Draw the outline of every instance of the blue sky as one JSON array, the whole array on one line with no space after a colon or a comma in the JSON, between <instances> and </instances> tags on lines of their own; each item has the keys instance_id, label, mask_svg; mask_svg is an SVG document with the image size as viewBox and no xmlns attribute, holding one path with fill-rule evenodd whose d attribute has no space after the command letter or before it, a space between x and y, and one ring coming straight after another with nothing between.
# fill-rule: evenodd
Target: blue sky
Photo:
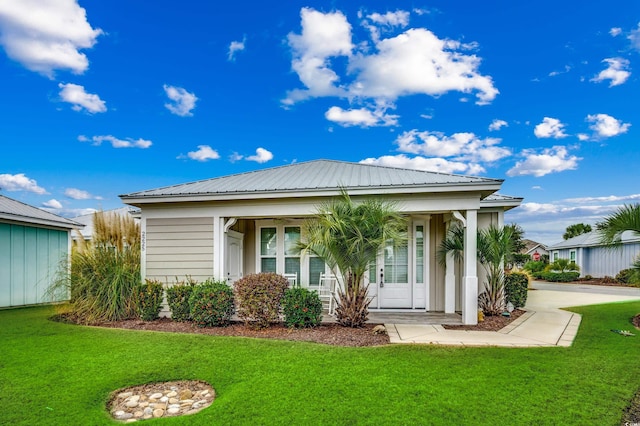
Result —
<instances>
[{"instance_id":1,"label":"blue sky","mask_svg":"<svg viewBox=\"0 0 640 426\"><path fill-rule=\"evenodd\" d=\"M120 208L119 194L258 169L323 158L506 179L501 193L525 198L523 205L507 214L507 221L522 224L527 237L545 243L558 242L567 225L580 222L593 224L620 205L640 201L639 176L640 3L636 0L599 2L549 1L525 2L504 1L356 2L260 2L144 1L5 0L0 3L0 91L3 97L0 106L0 187L5 195L71 218L94 209Z\"/></svg>"}]
</instances>

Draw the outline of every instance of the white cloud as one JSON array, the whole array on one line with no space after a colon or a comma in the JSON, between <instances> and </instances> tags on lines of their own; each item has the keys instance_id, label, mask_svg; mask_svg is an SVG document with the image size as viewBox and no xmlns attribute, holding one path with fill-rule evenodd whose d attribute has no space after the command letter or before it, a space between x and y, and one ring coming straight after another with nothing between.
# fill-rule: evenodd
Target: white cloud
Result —
<instances>
[{"instance_id":1,"label":"white cloud","mask_svg":"<svg viewBox=\"0 0 640 426\"><path fill-rule=\"evenodd\" d=\"M606 138L615 136L626 133L631 125L630 123L624 123L620 120L606 114L595 114L586 116L586 122L594 123L588 127L594 131L594 137L599 138Z\"/></svg>"},{"instance_id":2,"label":"white cloud","mask_svg":"<svg viewBox=\"0 0 640 426\"><path fill-rule=\"evenodd\" d=\"M188 152L186 156L181 155L176 158L180 159L187 158L198 161L203 162L210 160L220 159L219 153L208 145L197 145L198 150L194 151Z\"/></svg>"},{"instance_id":3,"label":"white cloud","mask_svg":"<svg viewBox=\"0 0 640 426\"><path fill-rule=\"evenodd\" d=\"M608 67L589 81L596 82L601 82L606 80L610 80L609 87L620 85L626 82L631 74L628 70L629 66L629 62L627 59L616 57L618 58L608 58L601 61L607 63Z\"/></svg>"},{"instance_id":4,"label":"white cloud","mask_svg":"<svg viewBox=\"0 0 640 426\"><path fill-rule=\"evenodd\" d=\"M539 138L553 138L557 139L562 138L568 136L564 131L564 127L565 125L555 118L544 117L542 122L535 127L534 132L535 136Z\"/></svg>"},{"instance_id":5,"label":"white cloud","mask_svg":"<svg viewBox=\"0 0 640 426\"><path fill-rule=\"evenodd\" d=\"M609 34L613 37L615 37L621 34L622 33L622 29L618 27L614 27L610 29Z\"/></svg>"},{"instance_id":6,"label":"white cloud","mask_svg":"<svg viewBox=\"0 0 640 426\"><path fill-rule=\"evenodd\" d=\"M245 44L246 42L246 36L244 36L242 41L232 41L229 46L228 51L228 58L227 56L228 61L235 61L236 55L236 53L245 50L246 46Z\"/></svg>"},{"instance_id":7,"label":"white cloud","mask_svg":"<svg viewBox=\"0 0 640 426\"><path fill-rule=\"evenodd\" d=\"M251 161L252 161L260 163L264 163L269 161L273 158L273 154L269 151L263 148L260 147L256 149L256 154L251 156L247 156L244 160Z\"/></svg>"},{"instance_id":8,"label":"white cloud","mask_svg":"<svg viewBox=\"0 0 640 426\"><path fill-rule=\"evenodd\" d=\"M630 195L617 196L619 195L614 195L595 197L586 197L570 198L562 201L569 203L574 203L583 204L597 202L597 203L608 202L635 201L640 200L640 194L628 194Z\"/></svg>"},{"instance_id":9,"label":"white cloud","mask_svg":"<svg viewBox=\"0 0 640 426\"><path fill-rule=\"evenodd\" d=\"M305 88L289 91L282 104L289 105L309 98L332 96L361 101L370 99L388 104L403 95L424 94L436 97L451 91L477 94L477 104L489 104L499 92L493 85L491 77L479 74L478 70L481 60L477 55L463 53L478 46L474 43L464 44L454 40L440 39L425 28L410 29L397 36L378 40L372 34L373 47L366 42L358 45L360 50L354 53L355 46L352 42L351 25L340 11L326 14L304 7L301 12L302 30L301 35L290 33L287 38L292 51L292 69L296 72ZM376 20L394 26L403 26L405 22L404 15L394 12L389 15L374 15ZM341 83L341 77L330 59L345 56L347 65L344 76L352 77L351 81Z\"/></svg>"},{"instance_id":10,"label":"white cloud","mask_svg":"<svg viewBox=\"0 0 640 426\"><path fill-rule=\"evenodd\" d=\"M517 176L532 175L536 177L544 176L551 173L555 173L567 170L573 170L577 168L577 165L581 158L569 154L567 148L563 146L553 146L555 147L543 149L540 153L532 149L523 150L521 154L525 159L522 161L518 161L514 167L507 171L507 176Z\"/></svg>"},{"instance_id":11,"label":"white cloud","mask_svg":"<svg viewBox=\"0 0 640 426\"><path fill-rule=\"evenodd\" d=\"M523 203L517 208L505 213L505 222L516 222L524 228L527 238L547 244L560 242L567 226L577 223L585 223L594 225L613 212L620 206L612 204L585 205L571 200L561 200L549 203L527 202Z\"/></svg>"},{"instance_id":12,"label":"white cloud","mask_svg":"<svg viewBox=\"0 0 640 426\"><path fill-rule=\"evenodd\" d=\"M457 133L447 136L440 132L435 132L411 130L404 132L398 136L395 142L398 146L398 151L406 153L430 156L431 157L452 157L453 161L475 163L480 162L491 163L511 155L511 151L509 149L497 146L502 140L498 138L489 138L481 139L473 133Z\"/></svg>"},{"instance_id":13,"label":"white cloud","mask_svg":"<svg viewBox=\"0 0 640 426\"><path fill-rule=\"evenodd\" d=\"M640 21L638 24L638 28L634 30L632 30L627 38L631 41L631 44L633 48L639 51L640 51Z\"/></svg>"},{"instance_id":14,"label":"white cloud","mask_svg":"<svg viewBox=\"0 0 640 426\"><path fill-rule=\"evenodd\" d=\"M480 64L480 58L475 55L467 55L460 52L466 47L457 41L441 39L426 29L420 28L409 30L395 37L381 40L376 46L378 52L370 55L362 53L357 54L350 59L349 72L358 74L355 80L350 86L349 90L354 96L394 100L401 96L416 94L424 94L437 97L451 91L466 93L476 92L477 104L489 104L499 92L493 85L491 77L480 75L477 70Z\"/></svg>"},{"instance_id":15,"label":"white cloud","mask_svg":"<svg viewBox=\"0 0 640 426\"><path fill-rule=\"evenodd\" d=\"M581 133L577 134L577 136L580 141L586 141L590 139L589 135L584 133Z\"/></svg>"},{"instance_id":16,"label":"white cloud","mask_svg":"<svg viewBox=\"0 0 640 426\"><path fill-rule=\"evenodd\" d=\"M66 188L64 194L64 195L72 199L77 200L82 200L95 199L100 200L103 198L99 196L94 196L87 191L75 188Z\"/></svg>"},{"instance_id":17,"label":"white cloud","mask_svg":"<svg viewBox=\"0 0 640 426\"><path fill-rule=\"evenodd\" d=\"M498 119L494 119L490 125L489 126L489 131L497 131L501 129L503 127L508 127L508 123L506 121Z\"/></svg>"},{"instance_id":18,"label":"white cloud","mask_svg":"<svg viewBox=\"0 0 640 426\"><path fill-rule=\"evenodd\" d=\"M563 71L553 71L548 74L549 77L552 77L567 73L571 70L571 67L567 65L566 64Z\"/></svg>"},{"instance_id":19,"label":"white cloud","mask_svg":"<svg viewBox=\"0 0 640 426\"><path fill-rule=\"evenodd\" d=\"M363 20L362 25L370 31L373 41L376 42L379 40L381 30L389 31L395 27L405 28L409 22L410 13L406 11L398 10L395 12L388 12L384 14L374 13L366 16L367 19Z\"/></svg>"},{"instance_id":20,"label":"white cloud","mask_svg":"<svg viewBox=\"0 0 640 426\"><path fill-rule=\"evenodd\" d=\"M196 102L198 99L195 94L187 91L183 88L171 86L165 84L163 87L167 96L174 103L166 103L164 106L174 114L182 117L193 116L192 111L195 107Z\"/></svg>"},{"instance_id":21,"label":"white cloud","mask_svg":"<svg viewBox=\"0 0 640 426\"><path fill-rule=\"evenodd\" d=\"M41 206L53 209L62 209L63 206L62 205L59 201L55 199L51 199L51 200L43 202Z\"/></svg>"},{"instance_id":22,"label":"white cloud","mask_svg":"<svg viewBox=\"0 0 640 426\"><path fill-rule=\"evenodd\" d=\"M104 101L100 99L98 95L86 93L85 89L83 86L70 83L66 84L59 83L58 87L62 89L59 94L61 98L64 102L71 103L73 111L82 111L83 109L90 113L99 113L107 111L106 105Z\"/></svg>"},{"instance_id":23,"label":"white cloud","mask_svg":"<svg viewBox=\"0 0 640 426\"><path fill-rule=\"evenodd\" d=\"M288 42L292 50L292 68L298 75L301 81L307 89L290 91L283 103L289 105L301 100L311 97L326 96L344 96L345 91L335 85L340 78L331 68L330 58L340 56L349 56L353 47L351 40L351 26L344 15L340 11L324 14L310 8L301 8L301 20L302 30L301 34L289 33Z\"/></svg>"},{"instance_id":24,"label":"white cloud","mask_svg":"<svg viewBox=\"0 0 640 426\"><path fill-rule=\"evenodd\" d=\"M89 138L81 134L77 139L82 142L87 142L91 141L93 146L100 146L104 142L110 142L113 148L139 148L144 149L149 148L152 144L152 142L148 140L128 138L124 140L123 139L119 139L111 135L95 136Z\"/></svg>"},{"instance_id":25,"label":"white cloud","mask_svg":"<svg viewBox=\"0 0 640 426\"><path fill-rule=\"evenodd\" d=\"M343 127L356 126L366 127L379 126L393 126L397 125L397 115L385 114L386 108L382 107L372 111L366 108L354 109L345 110L337 106L333 106L326 111L325 116L327 120L335 122Z\"/></svg>"},{"instance_id":26,"label":"white cloud","mask_svg":"<svg viewBox=\"0 0 640 426\"><path fill-rule=\"evenodd\" d=\"M8 57L20 63L28 69L52 78L55 70L69 70L77 74L84 73L90 64L84 53L80 53L81 49L91 48L96 42L97 37L103 32L99 29L93 29L87 20L85 9L79 6L76 0L2 0L0 4L0 43L4 48Z\"/></svg>"},{"instance_id":27,"label":"white cloud","mask_svg":"<svg viewBox=\"0 0 640 426\"><path fill-rule=\"evenodd\" d=\"M378 165L391 167L413 169L444 173L462 173L476 175L484 172L486 170L481 166L476 164L472 164L456 161L450 161L443 158L427 158L419 156L413 157L409 157L403 154L392 156L383 156L376 158L369 158L361 160L360 163L365 164Z\"/></svg>"},{"instance_id":28,"label":"white cloud","mask_svg":"<svg viewBox=\"0 0 640 426\"><path fill-rule=\"evenodd\" d=\"M25 174L21 173L16 175L8 174L0 174L0 189L13 192L16 191L25 191L32 192L38 194L47 194L46 190L38 185L36 180L28 178Z\"/></svg>"},{"instance_id":29,"label":"white cloud","mask_svg":"<svg viewBox=\"0 0 640 426\"><path fill-rule=\"evenodd\" d=\"M374 13L366 16L368 19L377 24L381 25L406 27L408 25L410 14L406 11L398 10L395 12L388 12L384 14Z\"/></svg>"},{"instance_id":30,"label":"white cloud","mask_svg":"<svg viewBox=\"0 0 640 426\"><path fill-rule=\"evenodd\" d=\"M229 154L229 161L232 163L234 163L243 159L245 157L237 152L233 152L230 156Z\"/></svg>"}]
</instances>

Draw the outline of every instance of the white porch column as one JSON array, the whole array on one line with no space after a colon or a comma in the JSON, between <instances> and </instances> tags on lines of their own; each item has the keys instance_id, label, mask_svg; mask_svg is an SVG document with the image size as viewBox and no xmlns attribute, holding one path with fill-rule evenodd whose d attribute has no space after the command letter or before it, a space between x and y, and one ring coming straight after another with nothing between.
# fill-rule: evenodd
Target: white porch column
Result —
<instances>
[{"instance_id":1,"label":"white porch column","mask_svg":"<svg viewBox=\"0 0 640 426\"><path fill-rule=\"evenodd\" d=\"M455 303L456 299L455 288L455 266L454 257L453 253L446 253L445 276L445 290L444 307L445 313L455 313ZM450 227L453 221L449 220L446 227L446 232L448 232Z\"/></svg>"},{"instance_id":2,"label":"white porch column","mask_svg":"<svg viewBox=\"0 0 640 426\"><path fill-rule=\"evenodd\" d=\"M464 239L464 266L463 287L462 316L463 324L473 325L477 324L477 308L478 288L477 265L477 210L467 210L466 215L466 225Z\"/></svg>"},{"instance_id":3,"label":"white porch column","mask_svg":"<svg viewBox=\"0 0 640 426\"><path fill-rule=\"evenodd\" d=\"M218 215L213 216L213 278L216 280L224 280L223 274L224 266L223 268L224 256L224 220Z\"/></svg>"}]
</instances>

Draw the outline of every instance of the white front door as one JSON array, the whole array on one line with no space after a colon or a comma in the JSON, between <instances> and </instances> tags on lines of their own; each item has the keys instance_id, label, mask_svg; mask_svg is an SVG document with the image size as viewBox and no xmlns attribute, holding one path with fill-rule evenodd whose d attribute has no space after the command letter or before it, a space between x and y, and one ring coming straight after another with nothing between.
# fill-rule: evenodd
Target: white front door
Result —
<instances>
[{"instance_id":1,"label":"white front door","mask_svg":"<svg viewBox=\"0 0 640 426\"><path fill-rule=\"evenodd\" d=\"M243 234L235 231L229 230L226 235L227 242L226 245L226 259L225 263L226 271L226 278L229 285L231 285L243 276Z\"/></svg>"},{"instance_id":2,"label":"white front door","mask_svg":"<svg viewBox=\"0 0 640 426\"><path fill-rule=\"evenodd\" d=\"M413 287L410 283L409 270L410 272L409 254L407 245L396 247L389 245L383 249L378 261L378 303L380 308L412 308L412 293Z\"/></svg>"}]
</instances>

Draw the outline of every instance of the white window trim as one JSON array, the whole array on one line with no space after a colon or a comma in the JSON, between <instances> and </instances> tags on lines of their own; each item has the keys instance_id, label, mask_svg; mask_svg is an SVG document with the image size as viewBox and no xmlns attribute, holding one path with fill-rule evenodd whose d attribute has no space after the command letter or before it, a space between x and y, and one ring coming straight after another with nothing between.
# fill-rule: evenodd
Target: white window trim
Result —
<instances>
[{"instance_id":1,"label":"white window trim","mask_svg":"<svg viewBox=\"0 0 640 426\"><path fill-rule=\"evenodd\" d=\"M305 238L302 232L302 220L288 219L284 221L278 220L260 220L256 221L256 263L255 268L257 272L261 272L262 263L261 248L261 230L264 228L276 228L277 241L276 252L276 273L281 274L285 273L285 264L284 241L284 227L299 227L301 231L301 238ZM298 284L304 287L319 285L317 283L311 283L307 282L309 273L309 256L300 255L300 275L298 278ZM325 273L327 271L325 266Z\"/></svg>"}]
</instances>

